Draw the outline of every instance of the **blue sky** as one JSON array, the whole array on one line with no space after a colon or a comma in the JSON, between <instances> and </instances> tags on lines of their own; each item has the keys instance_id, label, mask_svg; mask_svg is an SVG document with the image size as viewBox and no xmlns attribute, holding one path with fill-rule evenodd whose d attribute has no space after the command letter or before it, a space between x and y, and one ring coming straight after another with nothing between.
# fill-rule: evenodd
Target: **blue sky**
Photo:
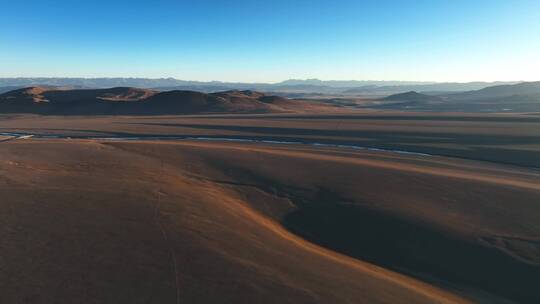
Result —
<instances>
[{"instance_id":1,"label":"blue sky","mask_svg":"<svg viewBox=\"0 0 540 304\"><path fill-rule=\"evenodd\" d=\"M0 77L52 76L57 77L172 77L189 80L210 80L260 82L273 82L291 78L382 80L469 81L480 80L540 80L540 1L472 1L441 1L433 0L401 1L305 1L301 0L251 1L116 1L112 0L76 1L19 1L2 2L0 13Z\"/></svg>"}]
</instances>

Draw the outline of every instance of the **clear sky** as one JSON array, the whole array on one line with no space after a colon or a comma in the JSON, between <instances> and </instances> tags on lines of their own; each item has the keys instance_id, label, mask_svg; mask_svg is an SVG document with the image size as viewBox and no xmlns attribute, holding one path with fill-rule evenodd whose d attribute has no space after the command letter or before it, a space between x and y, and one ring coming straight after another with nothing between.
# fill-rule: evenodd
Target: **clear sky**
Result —
<instances>
[{"instance_id":1,"label":"clear sky","mask_svg":"<svg viewBox=\"0 0 540 304\"><path fill-rule=\"evenodd\" d=\"M476 0L345 1L335 0L197 1L164 1L66 0L52 1L18 0L1 2L0 9L0 77L29 77L42 76L65 77L172 77L188 80L211 80L257 82L273 82L291 78L379 80L473 81L478 80L540 80L540 1L503 0Z\"/></svg>"}]
</instances>

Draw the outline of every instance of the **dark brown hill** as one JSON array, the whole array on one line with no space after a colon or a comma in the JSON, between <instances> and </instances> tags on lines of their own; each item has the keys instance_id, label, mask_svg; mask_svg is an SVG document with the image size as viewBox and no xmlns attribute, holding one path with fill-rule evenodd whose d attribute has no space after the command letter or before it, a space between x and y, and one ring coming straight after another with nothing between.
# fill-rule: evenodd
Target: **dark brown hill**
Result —
<instances>
[{"instance_id":1,"label":"dark brown hill","mask_svg":"<svg viewBox=\"0 0 540 304\"><path fill-rule=\"evenodd\" d=\"M10 91L0 95L0 100L16 102L25 101L54 103L61 102L74 102L84 100L99 100L122 101L133 101L147 98L158 93L152 90L124 87L118 87L106 89L66 89L55 87L43 87L29 87Z\"/></svg>"},{"instance_id":2,"label":"dark brown hill","mask_svg":"<svg viewBox=\"0 0 540 304\"><path fill-rule=\"evenodd\" d=\"M401 93L388 96L388 97L383 98L383 100L388 101L412 102L421 102L440 101L441 99L440 97L436 96L432 96L424 94L419 93L414 91L410 91L410 92Z\"/></svg>"},{"instance_id":3,"label":"dark brown hill","mask_svg":"<svg viewBox=\"0 0 540 304\"><path fill-rule=\"evenodd\" d=\"M262 113L301 112L314 109L319 110L331 109L332 107L316 103L311 103L274 96L270 96L254 91L228 91L208 94L194 91L176 91L159 92L151 90L126 87L120 87L105 89L83 89L71 90L52 87L29 87L8 92L0 95L0 113L28 113L58 115L130 115L191 114L216 113Z\"/></svg>"}]
</instances>

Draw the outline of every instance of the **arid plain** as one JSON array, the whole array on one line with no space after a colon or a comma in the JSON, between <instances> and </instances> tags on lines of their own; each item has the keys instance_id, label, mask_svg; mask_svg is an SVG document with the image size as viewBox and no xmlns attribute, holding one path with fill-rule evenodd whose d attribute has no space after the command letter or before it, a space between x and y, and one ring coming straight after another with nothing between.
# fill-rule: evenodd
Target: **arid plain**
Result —
<instances>
[{"instance_id":1,"label":"arid plain","mask_svg":"<svg viewBox=\"0 0 540 304\"><path fill-rule=\"evenodd\" d=\"M540 115L528 114L409 113L369 111L356 113L169 116L71 116L3 115L0 119L0 204L4 212L0 213L0 285L5 303L51 303L60 298L85 303L539 303L540 264Z\"/></svg>"}]
</instances>

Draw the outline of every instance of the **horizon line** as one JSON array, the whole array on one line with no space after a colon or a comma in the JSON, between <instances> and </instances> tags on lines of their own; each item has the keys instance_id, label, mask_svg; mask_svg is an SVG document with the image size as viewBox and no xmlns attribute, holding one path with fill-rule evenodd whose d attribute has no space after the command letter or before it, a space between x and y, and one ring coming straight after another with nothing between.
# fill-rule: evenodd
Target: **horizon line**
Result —
<instances>
[{"instance_id":1,"label":"horizon line","mask_svg":"<svg viewBox=\"0 0 540 304\"><path fill-rule=\"evenodd\" d=\"M536 80L482 80L460 81L450 81L452 80L444 81L422 80L385 80L363 79L331 79L309 78L290 78L278 81L260 82L239 81L207 80L190 80L173 77L147 77L125 76L111 76L89 77L61 76L20 76L12 77L0 76L0 79L32 79L36 78L51 79L85 79L89 80L102 79L133 79L156 80L172 80L189 82L212 83L231 83L254 84L277 84L288 81L311 81L309 80L325 82L393 82L414 83L437 84L443 84L454 83L458 84L477 83L508 83L513 82L517 83L528 82L535 82L540 81L540 79Z\"/></svg>"}]
</instances>

